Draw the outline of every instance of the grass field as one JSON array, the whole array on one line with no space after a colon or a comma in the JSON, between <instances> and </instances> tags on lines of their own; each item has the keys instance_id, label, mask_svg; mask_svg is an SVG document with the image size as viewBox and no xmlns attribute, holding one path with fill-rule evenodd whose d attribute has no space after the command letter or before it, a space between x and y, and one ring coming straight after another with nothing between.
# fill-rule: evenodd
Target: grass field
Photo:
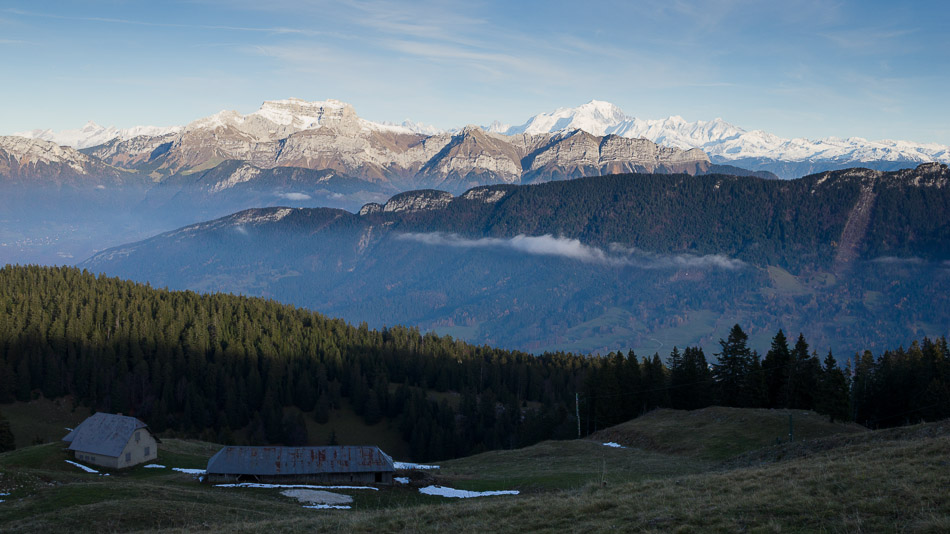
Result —
<instances>
[{"instance_id":1,"label":"grass field","mask_svg":"<svg viewBox=\"0 0 950 534\"><path fill-rule=\"evenodd\" d=\"M354 497L353 510L309 510L273 489L217 488L170 470L139 467L105 476L87 473L63 461L68 457L59 443L26 447L0 456L0 501L0 530L7 532L114 531L169 532L217 531L240 532L401 532L424 531L467 532L579 532L611 530L657 532L868 532L901 531L938 532L950 530L950 421L874 432L850 425L830 423L815 414L796 412L796 441L777 442L774 438L787 423L787 411L711 408L691 412L659 410L581 441L545 442L519 450L495 451L443 463L436 473L413 472L411 484L373 490L338 490ZM159 463L168 467L201 467L217 449L215 444L166 438L161 445ZM473 490L518 489L521 495L460 500L421 495L417 488L428 483ZM622 449L603 446L608 437L628 446Z\"/></svg>"},{"instance_id":2,"label":"grass field","mask_svg":"<svg viewBox=\"0 0 950 534\"><path fill-rule=\"evenodd\" d=\"M76 426L91 414L88 408L80 406L74 406L71 398L63 398L55 400L49 400L42 397L31 401L0 405L0 411L10 422L18 449L35 443L46 443L59 440L68 433L67 428L72 428Z\"/></svg>"}]
</instances>

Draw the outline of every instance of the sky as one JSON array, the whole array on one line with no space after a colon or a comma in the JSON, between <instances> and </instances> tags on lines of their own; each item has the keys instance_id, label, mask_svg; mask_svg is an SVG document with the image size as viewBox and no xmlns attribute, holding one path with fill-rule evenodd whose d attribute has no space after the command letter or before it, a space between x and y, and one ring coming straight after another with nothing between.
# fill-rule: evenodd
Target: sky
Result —
<instances>
[{"instance_id":1,"label":"sky","mask_svg":"<svg viewBox=\"0 0 950 534\"><path fill-rule=\"evenodd\" d=\"M760 129L785 137L859 137L950 144L950 32L945 31L950 4L943 2L682 0L577 2L545 1L296 1L276 0L110 1L56 2L0 0L0 135L37 128L77 128L90 120L106 126L180 125L228 108L250 114L264 101L293 97L309 100L337 99L352 104L359 115L372 121L415 121L444 128L498 121L518 125L537 113L577 106L594 99L612 102L634 117L653 120L677 114L690 121L720 118L746 129Z\"/></svg>"}]
</instances>

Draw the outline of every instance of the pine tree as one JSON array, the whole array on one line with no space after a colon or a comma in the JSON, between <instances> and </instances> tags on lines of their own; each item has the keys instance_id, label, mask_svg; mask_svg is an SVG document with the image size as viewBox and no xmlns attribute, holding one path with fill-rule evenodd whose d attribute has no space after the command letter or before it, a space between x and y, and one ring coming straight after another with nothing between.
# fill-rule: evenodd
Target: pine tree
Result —
<instances>
[{"instance_id":1,"label":"pine tree","mask_svg":"<svg viewBox=\"0 0 950 534\"><path fill-rule=\"evenodd\" d=\"M848 382L846 376L838 366L833 354L830 350L824 361L818 394L815 404L815 410L823 414L828 415L831 422L838 421L846 421L850 419L849 412Z\"/></svg>"},{"instance_id":2,"label":"pine tree","mask_svg":"<svg viewBox=\"0 0 950 534\"><path fill-rule=\"evenodd\" d=\"M0 453L13 450L16 448L14 435L9 422L0 412Z\"/></svg>"},{"instance_id":3,"label":"pine tree","mask_svg":"<svg viewBox=\"0 0 950 534\"><path fill-rule=\"evenodd\" d=\"M713 375L716 381L720 403L726 406L739 407L744 407L749 403L747 384L748 373L752 364L752 354L747 345L748 336L743 332L740 326L736 324L731 329L727 340L720 339L721 352L717 354L718 362L713 365Z\"/></svg>"},{"instance_id":4,"label":"pine tree","mask_svg":"<svg viewBox=\"0 0 950 534\"><path fill-rule=\"evenodd\" d=\"M780 329L772 339L771 346L762 364L768 390L768 406L772 408L787 407L791 404L788 388L789 377L791 370L791 355L784 332Z\"/></svg>"}]
</instances>

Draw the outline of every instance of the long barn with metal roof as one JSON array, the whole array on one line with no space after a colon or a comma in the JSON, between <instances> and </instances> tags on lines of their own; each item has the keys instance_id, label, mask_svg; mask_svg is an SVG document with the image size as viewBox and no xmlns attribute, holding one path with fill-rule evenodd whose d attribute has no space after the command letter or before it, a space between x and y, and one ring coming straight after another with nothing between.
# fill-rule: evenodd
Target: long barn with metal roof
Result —
<instances>
[{"instance_id":1,"label":"long barn with metal roof","mask_svg":"<svg viewBox=\"0 0 950 534\"><path fill-rule=\"evenodd\" d=\"M329 483L393 484L394 461L376 446L275 447L246 447L233 446L223 448L209 460L206 471L206 481L211 482L238 482L249 481L271 483L304 482Z\"/></svg>"}]
</instances>

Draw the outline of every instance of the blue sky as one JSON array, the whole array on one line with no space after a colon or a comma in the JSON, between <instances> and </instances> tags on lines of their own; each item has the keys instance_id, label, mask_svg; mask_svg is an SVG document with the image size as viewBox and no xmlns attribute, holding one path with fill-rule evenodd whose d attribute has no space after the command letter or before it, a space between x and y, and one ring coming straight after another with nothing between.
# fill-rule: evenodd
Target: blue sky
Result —
<instances>
[{"instance_id":1,"label":"blue sky","mask_svg":"<svg viewBox=\"0 0 950 534\"><path fill-rule=\"evenodd\" d=\"M858 136L950 144L950 32L945 31L950 5L943 2L740 1L736 0L613 2L454 2L197 0L188 2L124 1L47 2L6 0L0 2L0 134L36 128L77 128L89 120L117 126L182 124L224 109L253 112L262 101L293 96L310 100L334 98L353 104L359 115L372 120L413 120L444 127L500 121L518 124L535 114L598 99L613 102L635 117L656 119L678 114L689 120L720 118L747 129L762 129L786 137Z\"/></svg>"}]
</instances>

